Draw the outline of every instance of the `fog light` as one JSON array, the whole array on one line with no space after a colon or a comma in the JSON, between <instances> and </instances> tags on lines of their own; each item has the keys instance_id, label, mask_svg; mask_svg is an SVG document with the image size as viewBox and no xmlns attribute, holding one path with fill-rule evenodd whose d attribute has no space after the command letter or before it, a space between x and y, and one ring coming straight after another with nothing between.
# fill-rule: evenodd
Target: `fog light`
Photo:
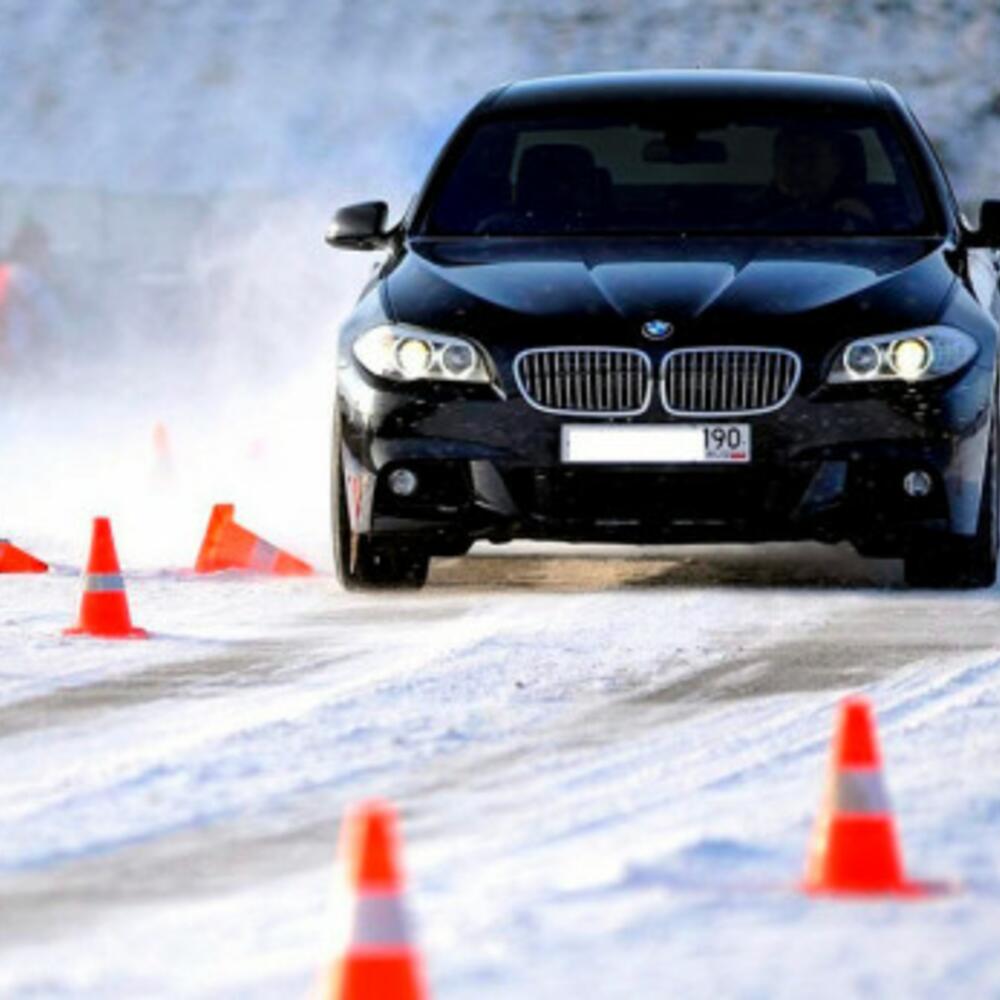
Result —
<instances>
[{"instance_id":1,"label":"fog light","mask_svg":"<svg viewBox=\"0 0 1000 1000\"><path fill-rule=\"evenodd\" d=\"M418 487L418 478L414 472L406 468L399 468L390 473L388 480L388 484L391 491L394 495L401 497L411 497L416 491Z\"/></svg>"},{"instance_id":2,"label":"fog light","mask_svg":"<svg viewBox=\"0 0 1000 1000\"><path fill-rule=\"evenodd\" d=\"M908 496L916 498L923 498L930 494L933 484L931 476L927 473L921 470L915 470L910 472L904 477L903 484L904 490Z\"/></svg>"}]
</instances>

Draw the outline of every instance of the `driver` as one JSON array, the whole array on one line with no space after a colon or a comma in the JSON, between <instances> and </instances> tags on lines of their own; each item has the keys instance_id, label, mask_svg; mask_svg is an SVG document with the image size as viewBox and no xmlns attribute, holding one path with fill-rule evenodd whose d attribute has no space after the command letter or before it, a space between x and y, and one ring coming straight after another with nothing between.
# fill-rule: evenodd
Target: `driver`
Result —
<instances>
[{"instance_id":1,"label":"driver","mask_svg":"<svg viewBox=\"0 0 1000 1000\"><path fill-rule=\"evenodd\" d=\"M874 216L870 208L858 194L856 188L863 185L865 168L864 151L857 137L849 133L841 135L798 128L780 131L774 139L774 175L773 188L779 208L776 217L808 221L835 216L839 228L846 230L861 228L874 222Z\"/></svg>"}]
</instances>

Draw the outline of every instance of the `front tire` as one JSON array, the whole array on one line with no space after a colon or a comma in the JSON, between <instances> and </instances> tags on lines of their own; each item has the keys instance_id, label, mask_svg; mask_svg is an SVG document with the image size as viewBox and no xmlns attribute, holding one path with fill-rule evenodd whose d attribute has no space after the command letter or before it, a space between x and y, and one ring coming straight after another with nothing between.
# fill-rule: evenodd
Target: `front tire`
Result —
<instances>
[{"instance_id":1,"label":"front tire","mask_svg":"<svg viewBox=\"0 0 1000 1000\"><path fill-rule=\"evenodd\" d=\"M998 423L994 417L992 427L984 477L982 496L976 533L969 538L957 537L945 538L933 543L925 543L907 553L904 563L905 583L911 588L960 589L973 589L993 587L997 576L997 552L1000 541L1000 485L998 481Z\"/></svg>"},{"instance_id":2,"label":"front tire","mask_svg":"<svg viewBox=\"0 0 1000 1000\"><path fill-rule=\"evenodd\" d=\"M338 417L335 421L332 445L331 478L331 521L334 569L339 582L347 591L362 591L396 589L419 589L426 583L430 560L429 556L415 547L384 539L375 539L365 534L352 534L347 504L347 491L343 471L340 421Z\"/></svg>"}]
</instances>

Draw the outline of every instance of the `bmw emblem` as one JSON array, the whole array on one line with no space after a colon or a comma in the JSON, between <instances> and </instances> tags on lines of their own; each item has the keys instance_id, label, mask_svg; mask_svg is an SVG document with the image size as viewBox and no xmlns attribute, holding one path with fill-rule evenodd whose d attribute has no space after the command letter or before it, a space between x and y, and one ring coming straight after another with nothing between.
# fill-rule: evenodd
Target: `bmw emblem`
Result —
<instances>
[{"instance_id":1,"label":"bmw emblem","mask_svg":"<svg viewBox=\"0 0 1000 1000\"><path fill-rule=\"evenodd\" d=\"M665 340L673 334L674 330L674 326L669 322L658 319L653 319L644 323L642 327L642 332L643 336L652 341L660 341Z\"/></svg>"}]
</instances>

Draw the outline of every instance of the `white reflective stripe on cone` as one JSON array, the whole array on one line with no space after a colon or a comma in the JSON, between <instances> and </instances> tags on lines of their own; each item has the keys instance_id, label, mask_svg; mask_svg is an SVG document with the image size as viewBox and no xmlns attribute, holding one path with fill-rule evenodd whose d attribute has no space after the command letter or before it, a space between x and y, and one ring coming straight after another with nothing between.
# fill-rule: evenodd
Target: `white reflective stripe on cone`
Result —
<instances>
[{"instance_id":1,"label":"white reflective stripe on cone","mask_svg":"<svg viewBox=\"0 0 1000 1000\"><path fill-rule=\"evenodd\" d=\"M350 949L404 947L409 944L408 925L401 898L396 894L363 894L358 897L354 905L350 928L349 945Z\"/></svg>"},{"instance_id":2,"label":"white reflective stripe on cone","mask_svg":"<svg viewBox=\"0 0 1000 1000\"><path fill-rule=\"evenodd\" d=\"M111 592L124 590L124 581L121 574L85 574L84 579L84 590L90 592Z\"/></svg>"},{"instance_id":3,"label":"white reflective stripe on cone","mask_svg":"<svg viewBox=\"0 0 1000 1000\"><path fill-rule=\"evenodd\" d=\"M267 570L273 569L279 554L279 549L267 542L261 539L256 539L253 548L251 555L251 563L256 567Z\"/></svg>"},{"instance_id":4,"label":"white reflective stripe on cone","mask_svg":"<svg viewBox=\"0 0 1000 1000\"><path fill-rule=\"evenodd\" d=\"M877 769L845 769L837 772L833 784L833 803L836 809L841 812L857 814L876 814L890 812L890 805L883 781L881 771Z\"/></svg>"}]
</instances>

